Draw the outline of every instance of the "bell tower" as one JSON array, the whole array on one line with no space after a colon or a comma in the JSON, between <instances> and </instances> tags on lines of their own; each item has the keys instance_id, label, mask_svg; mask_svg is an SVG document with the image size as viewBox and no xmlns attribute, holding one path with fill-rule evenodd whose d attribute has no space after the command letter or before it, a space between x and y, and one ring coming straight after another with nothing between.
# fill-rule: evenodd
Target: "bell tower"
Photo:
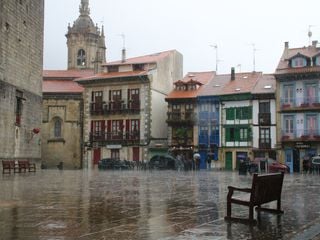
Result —
<instances>
[{"instance_id":1,"label":"bell tower","mask_svg":"<svg viewBox=\"0 0 320 240\"><path fill-rule=\"evenodd\" d=\"M68 31L66 35L67 40L68 54L68 69L92 69L97 71L98 68L97 65L106 62L106 49L104 32L103 25L100 31L99 26L94 24L90 16L89 0L82 0L79 9L80 15L74 22L72 26L68 25Z\"/></svg>"}]
</instances>

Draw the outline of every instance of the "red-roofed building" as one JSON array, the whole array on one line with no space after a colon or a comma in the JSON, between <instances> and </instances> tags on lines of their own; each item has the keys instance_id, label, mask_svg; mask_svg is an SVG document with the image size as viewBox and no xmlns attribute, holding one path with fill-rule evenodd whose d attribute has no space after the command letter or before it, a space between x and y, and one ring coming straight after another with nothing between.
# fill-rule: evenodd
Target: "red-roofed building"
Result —
<instances>
[{"instance_id":1,"label":"red-roofed building","mask_svg":"<svg viewBox=\"0 0 320 240\"><path fill-rule=\"evenodd\" d=\"M173 50L134 58L126 59L124 58L120 61L104 64L104 71L93 76L81 78L75 81L84 88L84 140L86 147L86 156L89 167L98 163L100 159L104 158L123 159L137 161L148 160L154 155L161 152L167 152L167 147L166 106L165 99L171 90L174 82L182 77L182 55L178 52Z\"/></svg>"},{"instance_id":2,"label":"red-roofed building","mask_svg":"<svg viewBox=\"0 0 320 240\"><path fill-rule=\"evenodd\" d=\"M191 161L196 146L198 146L198 139L197 108L197 97L203 86L207 84L215 76L215 72L190 72L181 80L174 82L174 88L166 98L168 105L168 116L167 120L168 128L168 141L170 149L169 150L176 156L180 156L182 159Z\"/></svg>"},{"instance_id":3,"label":"red-roofed building","mask_svg":"<svg viewBox=\"0 0 320 240\"><path fill-rule=\"evenodd\" d=\"M44 167L51 168L61 167L63 162L63 167L67 169L78 169L83 167L83 153L82 155L83 147L82 143L83 131L83 87L72 80L81 77L87 77L94 74L92 69L86 70L43 70L43 115L41 131L42 129L42 163Z\"/></svg>"},{"instance_id":4,"label":"red-roofed building","mask_svg":"<svg viewBox=\"0 0 320 240\"><path fill-rule=\"evenodd\" d=\"M84 88L72 80L79 78L83 78L93 76L94 72L98 72L102 63L106 61L106 51L104 31L102 26L101 30L93 22L90 16L89 1L81 0L79 9L80 15L73 24L68 26L68 30L66 35L68 50L68 66L67 70L43 70L43 108L42 139L42 160L43 167L56 168L56 166L71 169L77 169L83 167L83 136L83 94Z\"/></svg>"},{"instance_id":5,"label":"red-roofed building","mask_svg":"<svg viewBox=\"0 0 320 240\"><path fill-rule=\"evenodd\" d=\"M279 160L287 164L290 168L291 172L301 172L310 163L312 156L319 155L320 153L320 96L320 48L317 41L313 41L310 46L298 48L289 48L289 43L285 42L284 50L275 73L277 85L277 91L276 95L278 100L277 108L278 116L277 128L278 144L279 149L278 154Z\"/></svg>"}]
</instances>

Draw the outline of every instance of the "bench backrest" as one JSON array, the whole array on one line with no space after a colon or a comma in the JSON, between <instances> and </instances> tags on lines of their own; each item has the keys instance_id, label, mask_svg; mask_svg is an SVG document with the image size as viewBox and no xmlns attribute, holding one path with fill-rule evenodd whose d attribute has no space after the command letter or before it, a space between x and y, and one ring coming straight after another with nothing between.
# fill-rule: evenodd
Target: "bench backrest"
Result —
<instances>
[{"instance_id":1,"label":"bench backrest","mask_svg":"<svg viewBox=\"0 0 320 240\"><path fill-rule=\"evenodd\" d=\"M2 160L2 165L4 168L11 167L9 168L14 168L15 162L14 160Z\"/></svg>"},{"instance_id":2,"label":"bench backrest","mask_svg":"<svg viewBox=\"0 0 320 240\"><path fill-rule=\"evenodd\" d=\"M252 188L251 197L250 201L255 205L263 204L266 203L280 199L281 197L282 188L284 175L283 173L275 173L271 174L264 174L262 175L254 174L252 184Z\"/></svg>"}]
</instances>

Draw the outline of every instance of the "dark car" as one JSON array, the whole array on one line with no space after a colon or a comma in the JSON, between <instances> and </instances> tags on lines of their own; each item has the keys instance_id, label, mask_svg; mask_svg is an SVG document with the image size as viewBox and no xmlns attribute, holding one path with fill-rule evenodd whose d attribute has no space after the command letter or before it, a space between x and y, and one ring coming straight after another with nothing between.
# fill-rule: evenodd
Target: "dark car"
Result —
<instances>
[{"instance_id":1,"label":"dark car","mask_svg":"<svg viewBox=\"0 0 320 240\"><path fill-rule=\"evenodd\" d=\"M264 158L256 158L254 161L250 162L249 166L249 170L252 174L253 172L266 171L272 173L279 172L290 173L290 167L273 159L269 158L268 159Z\"/></svg>"},{"instance_id":2,"label":"dark car","mask_svg":"<svg viewBox=\"0 0 320 240\"><path fill-rule=\"evenodd\" d=\"M129 163L128 165L127 161L119 160L120 159L104 158L106 159L101 159L98 163L98 168L101 169L119 170L126 170L130 168Z\"/></svg>"},{"instance_id":3,"label":"dark car","mask_svg":"<svg viewBox=\"0 0 320 240\"><path fill-rule=\"evenodd\" d=\"M180 170L184 169L184 164L182 161L175 158L169 155L156 155L152 157L149 162L149 167L150 169L167 170Z\"/></svg>"}]
</instances>

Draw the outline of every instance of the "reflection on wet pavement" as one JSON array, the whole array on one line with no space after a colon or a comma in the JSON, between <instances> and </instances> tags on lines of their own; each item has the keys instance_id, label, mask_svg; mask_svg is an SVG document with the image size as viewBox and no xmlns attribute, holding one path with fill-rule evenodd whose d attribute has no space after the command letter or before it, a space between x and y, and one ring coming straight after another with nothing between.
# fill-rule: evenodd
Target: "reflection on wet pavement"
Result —
<instances>
[{"instance_id":1,"label":"reflection on wet pavement","mask_svg":"<svg viewBox=\"0 0 320 240\"><path fill-rule=\"evenodd\" d=\"M0 179L0 239L49 239L60 240L87 239L108 240L117 239L148 240L161 239L166 240L181 239L195 239L199 240L212 239L290 239L313 224L318 223L320 209L319 198L320 188L319 175L285 175L285 179L282 197L282 204L285 214L280 216L262 212L258 217L258 225L252 227L238 223L228 223L224 221L226 206L227 185L246 187L251 186L251 175L240 176L235 172L209 171L189 172L163 171L101 171L95 170L67 171L43 170L35 173L2 175ZM241 206L234 205L233 212L239 216L248 216L248 209Z\"/></svg>"}]
</instances>

